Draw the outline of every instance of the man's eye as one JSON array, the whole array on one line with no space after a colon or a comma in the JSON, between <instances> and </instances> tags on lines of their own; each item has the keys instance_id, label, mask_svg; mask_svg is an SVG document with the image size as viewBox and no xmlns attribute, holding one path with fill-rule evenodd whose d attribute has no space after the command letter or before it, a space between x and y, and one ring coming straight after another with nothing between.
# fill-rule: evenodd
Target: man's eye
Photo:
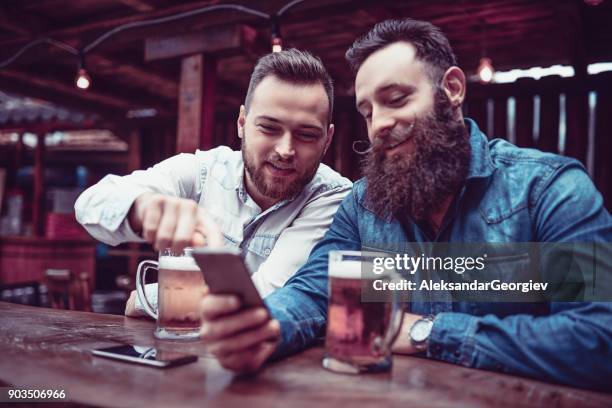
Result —
<instances>
[{"instance_id":1,"label":"man's eye","mask_svg":"<svg viewBox=\"0 0 612 408\"><path fill-rule=\"evenodd\" d=\"M310 133L301 133L297 136L304 140L310 141L312 140L316 140L318 137L318 135Z\"/></svg>"},{"instance_id":2,"label":"man's eye","mask_svg":"<svg viewBox=\"0 0 612 408\"><path fill-rule=\"evenodd\" d=\"M277 130L277 128L271 126L263 125L258 125L259 129L265 133L275 133Z\"/></svg>"},{"instance_id":3,"label":"man's eye","mask_svg":"<svg viewBox=\"0 0 612 408\"><path fill-rule=\"evenodd\" d=\"M390 99L388 103L391 105L399 105L403 103L405 101L406 97L403 95L401 96L395 97Z\"/></svg>"}]
</instances>

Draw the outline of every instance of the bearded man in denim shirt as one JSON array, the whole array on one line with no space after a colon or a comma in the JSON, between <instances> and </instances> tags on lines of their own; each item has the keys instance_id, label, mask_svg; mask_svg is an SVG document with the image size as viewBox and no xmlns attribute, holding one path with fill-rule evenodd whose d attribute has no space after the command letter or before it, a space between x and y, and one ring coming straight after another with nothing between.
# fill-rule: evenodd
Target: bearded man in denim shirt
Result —
<instances>
[{"instance_id":1,"label":"bearded man in denim shirt","mask_svg":"<svg viewBox=\"0 0 612 408\"><path fill-rule=\"evenodd\" d=\"M441 31L429 23L407 19L381 22L349 49L346 56L356 73L355 87L357 108L366 120L371 147L364 162L364 179L355 183L352 193L344 199L327 234L311 252L308 262L280 289L265 299L273 320L257 309L219 317L239 308L233 297L211 296L203 301L203 338L224 366L241 372L258 369L269 357L287 355L305 347L324 334L327 309L327 258L330 250L361 250L365 247L402 242L497 243L549 242L611 242L612 222L601 198L582 165L573 159L517 147L502 140L488 140L474 121L463 118L461 109L466 90L465 74L458 68L451 47ZM421 352L425 357L457 364L604 390L612 377L612 303L600 302L548 302L528 303L410 302L394 351L409 354ZM410 330L427 315L434 319L425 342L416 346Z\"/></svg>"}]
</instances>

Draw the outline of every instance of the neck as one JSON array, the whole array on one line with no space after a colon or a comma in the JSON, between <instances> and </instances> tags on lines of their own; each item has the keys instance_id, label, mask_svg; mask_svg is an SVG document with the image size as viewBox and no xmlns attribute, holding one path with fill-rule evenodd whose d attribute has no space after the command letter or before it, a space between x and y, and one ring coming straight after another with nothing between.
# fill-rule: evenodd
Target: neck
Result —
<instances>
[{"instance_id":1,"label":"neck","mask_svg":"<svg viewBox=\"0 0 612 408\"><path fill-rule=\"evenodd\" d=\"M436 233L437 234L440 230L443 220L454 198L454 194L444 199L442 204L439 210L431 214L431 215L428 221Z\"/></svg>"}]
</instances>

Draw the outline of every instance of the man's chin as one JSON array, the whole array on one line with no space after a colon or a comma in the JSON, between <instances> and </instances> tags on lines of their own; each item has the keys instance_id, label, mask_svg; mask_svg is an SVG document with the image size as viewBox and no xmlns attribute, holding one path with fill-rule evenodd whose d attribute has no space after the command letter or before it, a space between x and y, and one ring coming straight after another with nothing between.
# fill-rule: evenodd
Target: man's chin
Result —
<instances>
[{"instance_id":1,"label":"man's chin","mask_svg":"<svg viewBox=\"0 0 612 408\"><path fill-rule=\"evenodd\" d=\"M297 194L297 193L293 187L297 181L297 177L293 177L289 180L285 177L271 177L266 179L266 184L265 195L270 198L283 200L288 199Z\"/></svg>"}]
</instances>

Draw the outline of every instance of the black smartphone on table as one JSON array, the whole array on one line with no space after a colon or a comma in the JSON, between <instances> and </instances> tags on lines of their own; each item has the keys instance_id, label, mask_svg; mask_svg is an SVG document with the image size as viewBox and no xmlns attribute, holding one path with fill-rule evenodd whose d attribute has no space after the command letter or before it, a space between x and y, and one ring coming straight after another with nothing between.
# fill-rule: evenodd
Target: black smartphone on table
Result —
<instances>
[{"instance_id":1,"label":"black smartphone on table","mask_svg":"<svg viewBox=\"0 0 612 408\"><path fill-rule=\"evenodd\" d=\"M238 296L242 304L243 309L255 307L266 307L252 280L249 272L245 264L240 250L233 248L227 248L215 249L205 247L201 248L195 248L191 254L200 268L211 293L216 294L230 294Z\"/></svg>"},{"instance_id":2,"label":"black smartphone on table","mask_svg":"<svg viewBox=\"0 0 612 408\"><path fill-rule=\"evenodd\" d=\"M177 366L187 364L195 361L199 358L195 355L190 355L182 353L167 351L161 351L153 347L140 346L136 345L120 345L99 349L95 349L91 351L92 355L138 364L142 364L159 368L164 368Z\"/></svg>"}]
</instances>

